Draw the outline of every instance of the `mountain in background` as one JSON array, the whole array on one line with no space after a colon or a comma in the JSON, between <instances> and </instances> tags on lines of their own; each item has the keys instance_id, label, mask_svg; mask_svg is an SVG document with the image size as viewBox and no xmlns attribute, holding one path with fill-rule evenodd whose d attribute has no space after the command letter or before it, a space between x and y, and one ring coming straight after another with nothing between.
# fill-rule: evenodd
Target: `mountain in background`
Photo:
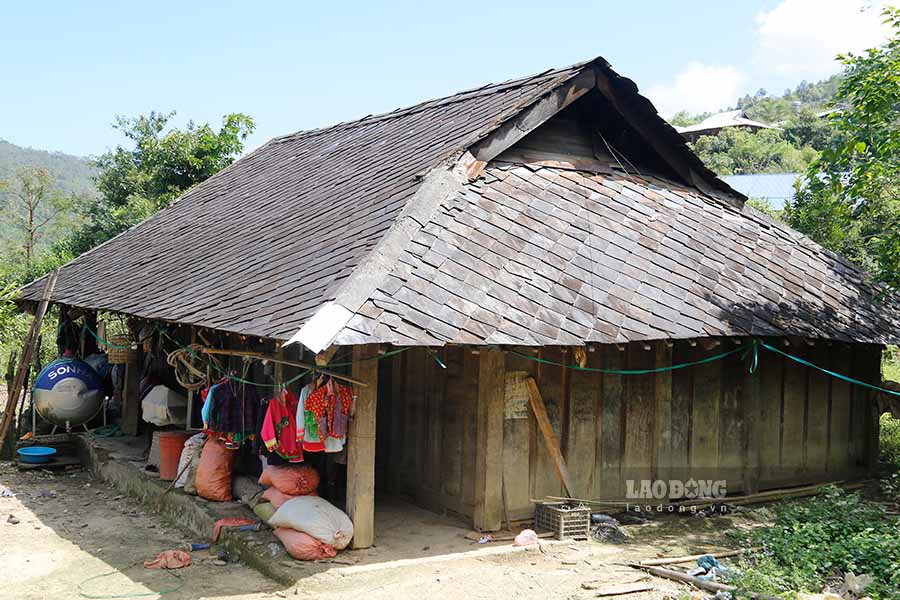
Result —
<instances>
[{"instance_id":1,"label":"mountain in background","mask_svg":"<svg viewBox=\"0 0 900 600\"><path fill-rule=\"evenodd\" d=\"M65 195L73 193L79 195L96 196L96 190L93 179L97 169L91 164L90 159L57 152L51 152L18 146L0 138L0 181L5 181L15 176L19 169L27 167L36 167L46 169L54 179L58 190Z\"/></svg>"},{"instance_id":2,"label":"mountain in background","mask_svg":"<svg viewBox=\"0 0 900 600\"><path fill-rule=\"evenodd\" d=\"M65 196L75 196L90 200L98 196L93 178L98 171L90 159L67 154L21 147L0 139L0 182L7 182L13 180L22 168L45 168L52 178L55 190ZM10 192L0 189L0 253L6 263L18 258L21 253L22 233L14 224L14 219L17 215L10 211L21 210L20 203L10 198ZM61 219L57 218L38 240L37 249L47 248L76 220L76 216L61 215ZM46 216L46 208L37 216Z\"/></svg>"}]
</instances>

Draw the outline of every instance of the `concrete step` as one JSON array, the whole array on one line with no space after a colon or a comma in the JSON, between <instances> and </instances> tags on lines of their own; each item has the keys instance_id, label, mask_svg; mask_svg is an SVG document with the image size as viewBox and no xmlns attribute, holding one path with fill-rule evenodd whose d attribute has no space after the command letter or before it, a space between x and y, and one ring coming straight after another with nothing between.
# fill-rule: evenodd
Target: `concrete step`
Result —
<instances>
[{"instance_id":1,"label":"concrete step","mask_svg":"<svg viewBox=\"0 0 900 600\"><path fill-rule=\"evenodd\" d=\"M80 456L84 464L96 476L116 487L119 491L142 503L146 508L158 514L169 523L195 538L196 543L210 543L216 520L229 517L242 517L257 518L248 507L236 502L223 503L210 501L186 494L180 488L166 492L170 482L146 475L141 465L115 450L115 440L97 439L85 435L76 437ZM326 570L329 565L312 563L299 563L289 556L267 526L263 525L260 531L238 531L224 528L217 545L277 583L288 586L296 584L299 579Z\"/></svg>"}]
</instances>

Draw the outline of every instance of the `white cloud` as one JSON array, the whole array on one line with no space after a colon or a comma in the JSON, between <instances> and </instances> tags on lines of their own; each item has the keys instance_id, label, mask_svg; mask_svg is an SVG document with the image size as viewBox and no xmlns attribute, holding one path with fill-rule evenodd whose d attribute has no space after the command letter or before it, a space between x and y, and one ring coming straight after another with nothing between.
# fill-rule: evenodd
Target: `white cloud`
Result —
<instances>
[{"instance_id":1,"label":"white cloud","mask_svg":"<svg viewBox=\"0 0 900 600\"><path fill-rule=\"evenodd\" d=\"M737 68L730 66L706 65L696 61L692 61L678 73L672 82L666 84L650 86L646 91L646 95L654 104L662 116L670 117L681 109L696 113L719 110L725 107L733 105L740 93L744 77Z\"/></svg>"},{"instance_id":2,"label":"white cloud","mask_svg":"<svg viewBox=\"0 0 900 600\"><path fill-rule=\"evenodd\" d=\"M758 13L755 20L757 41L754 59L758 70L769 70L780 75L789 75L811 80L822 78L839 71L839 66L834 60L837 53L856 52L881 44L887 36L888 28L882 24L881 9L884 3L859 0L784 0L771 10Z\"/></svg>"}]
</instances>

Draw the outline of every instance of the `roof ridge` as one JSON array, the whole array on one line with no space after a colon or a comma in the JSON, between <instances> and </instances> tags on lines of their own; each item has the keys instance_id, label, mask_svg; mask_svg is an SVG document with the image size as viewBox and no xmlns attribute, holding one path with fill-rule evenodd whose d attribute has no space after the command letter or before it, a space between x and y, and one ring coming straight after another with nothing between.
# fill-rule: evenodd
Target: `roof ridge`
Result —
<instances>
[{"instance_id":1,"label":"roof ridge","mask_svg":"<svg viewBox=\"0 0 900 600\"><path fill-rule=\"evenodd\" d=\"M484 96L508 90L542 80L552 80L554 76L576 71L597 59L593 59L564 67L546 70L538 73L495 83L490 83L456 92L447 96L429 99L412 105L373 115L367 115L358 119L339 122L329 126L299 131L274 137L269 141L273 143L282 143L289 140L305 138L335 131L349 129L372 123L376 123L417 113L427 109L445 106L480 96Z\"/></svg>"}]
</instances>

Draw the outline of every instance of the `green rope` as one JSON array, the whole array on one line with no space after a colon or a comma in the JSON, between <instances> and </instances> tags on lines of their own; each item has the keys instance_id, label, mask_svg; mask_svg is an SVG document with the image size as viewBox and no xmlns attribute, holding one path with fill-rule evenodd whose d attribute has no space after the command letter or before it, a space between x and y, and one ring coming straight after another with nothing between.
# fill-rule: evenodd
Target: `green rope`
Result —
<instances>
[{"instance_id":1,"label":"green rope","mask_svg":"<svg viewBox=\"0 0 900 600\"><path fill-rule=\"evenodd\" d=\"M132 345L118 345L111 342L103 338L89 327L85 323L82 328L82 337L85 330L92 335L95 339L99 343L109 348L120 349L130 349Z\"/></svg>"},{"instance_id":2,"label":"green rope","mask_svg":"<svg viewBox=\"0 0 900 600\"><path fill-rule=\"evenodd\" d=\"M400 354L410 349L410 347L404 347L396 350L391 351L361 360L360 362L364 362L372 360L380 360L396 355ZM335 363L329 363L328 367L335 367L352 366L353 361L347 361L349 362Z\"/></svg>"},{"instance_id":3,"label":"green rope","mask_svg":"<svg viewBox=\"0 0 900 600\"><path fill-rule=\"evenodd\" d=\"M801 358L794 356L783 351L764 342L760 341L757 343L766 349L788 358L798 363L818 370L831 376L847 382L881 392L893 395L900 397L900 392L884 388L861 381L829 370Z\"/></svg>"},{"instance_id":4,"label":"green rope","mask_svg":"<svg viewBox=\"0 0 900 600\"><path fill-rule=\"evenodd\" d=\"M234 381L245 384L266 387L276 388L291 385L317 369L308 369L296 376L282 383L259 383L244 379L231 373L214 362L206 359L203 355L196 352L192 349L181 344L164 330L160 330L162 334L182 350L188 353L202 362L221 372L224 376ZM379 360L402 353L409 349L407 346L396 350L365 359L363 361L374 360ZM354 363L353 362L335 363L329 364L328 367L336 367L349 366ZM259 357L247 357L256 360L262 361L267 359Z\"/></svg>"},{"instance_id":5,"label":"green rope","mask_svg":"<svg viewBox=\"0 0 900 600\"><path fill-rule=\"evenodd\" d=\"M527 355L513 350L506 350L510 353L523 358L544 364L580 371L594 372L613 375L638 375L651 374L671 371L712 362L723 359L729 356L750 349L746 346L741 346L732 350L699 360L662 367L647 369L603 369L587 367L582 367L579 365L570 365Z\"/></svg>"}]
</instances>

